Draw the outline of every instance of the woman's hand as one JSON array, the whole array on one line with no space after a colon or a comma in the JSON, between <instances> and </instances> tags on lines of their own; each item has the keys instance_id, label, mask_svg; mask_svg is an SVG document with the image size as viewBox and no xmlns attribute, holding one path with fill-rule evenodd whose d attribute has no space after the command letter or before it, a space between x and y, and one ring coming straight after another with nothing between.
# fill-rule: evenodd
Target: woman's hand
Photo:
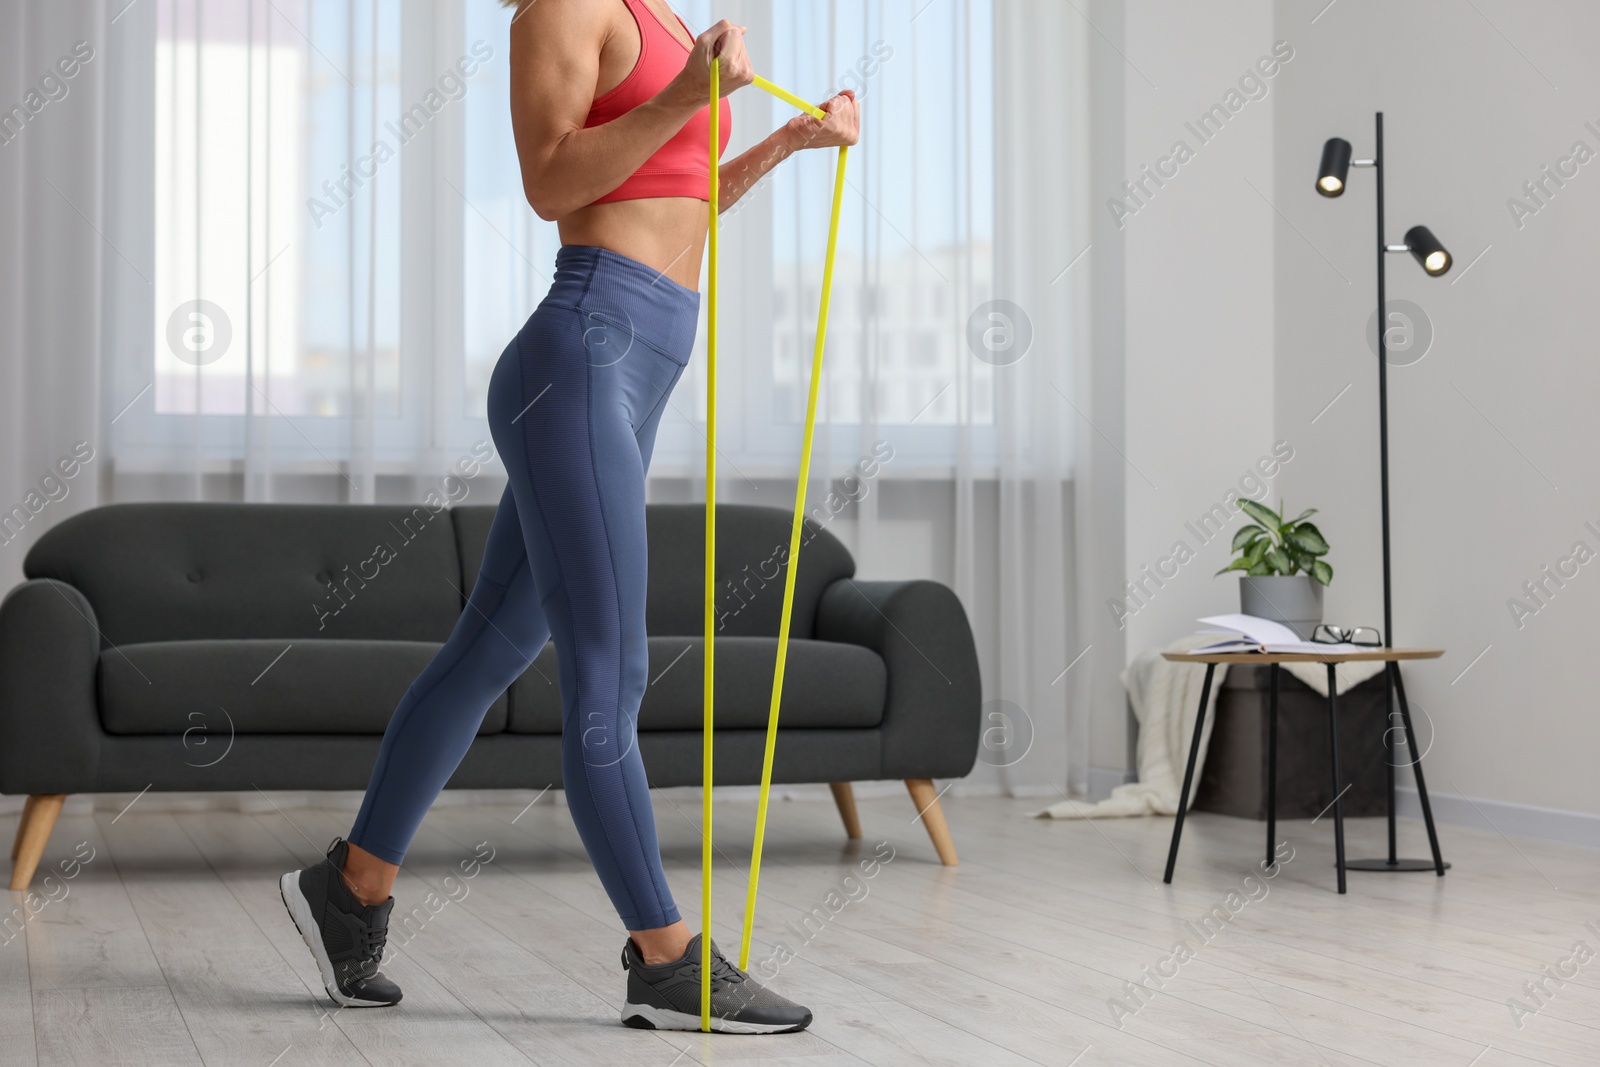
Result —
<instances>
[{"instance_id":1,"label":"woman's hand","mask_svg":"<svg viewBox=\"0 0 1600 1067\"><path fill-rule=\"evenodd\" d=\"M720 59L719 85L720 95L726 97L738 89L752 84L755 74L744 45L745 28L723 19L697 37L683 69L663 92L673 94L674 98L687 106L706 106L710 92L710 66L713 58Z\"/></svg>"},{"instance_id":2,"label":"woman's hand","mask_svg":"<svg viewBox=\"0 0 1600 1067\"><path fill-rule=\"evenodd\" d=\"M845 90L820 106L828 115L827 120L818 120L807 114L802 114L790 120L786 125L794 150L852 146L859 142L859 110L853 91Z\"/></svg>"}]
</instances>

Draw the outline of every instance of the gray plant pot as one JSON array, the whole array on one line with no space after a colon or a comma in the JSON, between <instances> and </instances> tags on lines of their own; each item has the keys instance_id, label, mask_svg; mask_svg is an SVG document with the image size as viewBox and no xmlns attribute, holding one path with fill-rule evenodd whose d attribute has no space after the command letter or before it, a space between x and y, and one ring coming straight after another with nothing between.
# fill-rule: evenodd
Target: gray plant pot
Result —
<instances>
[{"instance_id":1,"label":"gray plant pot","mask_svg":"<svg viewBox=\"0 0 1600 1067\"><path fill-rule=\"evenodd\" d=\"M1296 631L1303 640L1309 640L1314 629L1323 619L1323 586L1308 575L1240 577L1241 613L1280 622Z\"/></svg>"}]
</instances>

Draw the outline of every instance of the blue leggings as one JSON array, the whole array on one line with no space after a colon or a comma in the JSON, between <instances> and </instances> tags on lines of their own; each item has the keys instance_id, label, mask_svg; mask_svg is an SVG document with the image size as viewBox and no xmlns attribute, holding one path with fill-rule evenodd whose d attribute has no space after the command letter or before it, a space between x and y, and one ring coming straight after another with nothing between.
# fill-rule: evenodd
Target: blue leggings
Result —
<instances>
[{"instance_id":1,"label":"blue leggings","mask_svg":"<svg viewBox=\"0 0 1600 1067\"><path fill-rule=\"evenodd\" d=\"M628 930L666 926L680 919L662 869L646 776L635 735L637 714L647 682L645 476L661 414L692 352L700 295L619 254L592 246L563 246L558 252L553 286L493 370L488 393L488 423L510 480L492 524L480 573L450 638L401 700L390 722L349 840L381 859L399 864L426 812L465 755L490 705L525 671L551 637L558 655L563 713L562 768L568 807L601 882Z\"/></svg>"}]
</instances>

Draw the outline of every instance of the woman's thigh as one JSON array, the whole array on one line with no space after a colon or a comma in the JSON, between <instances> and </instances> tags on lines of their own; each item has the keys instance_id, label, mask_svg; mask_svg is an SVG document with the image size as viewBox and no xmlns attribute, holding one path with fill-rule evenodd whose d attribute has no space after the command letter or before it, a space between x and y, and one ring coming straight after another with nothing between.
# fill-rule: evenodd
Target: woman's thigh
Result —
<instances>
[{"instance_id":1,"label":"woman's thigh","mask_svg":"<svg viewBox=\"0 0 1600 1067\"><path fill-rule=\"evenodd\" d=\"M563 686L564 706L569 717L579 711L611 717L617 708L636 708L646 663L645 604L647 565L643 436L648 440L682 365L629 336L625 330L577 308L541 306L497 366L490 389L490 417L542 605L556 641L563 678L573 678L572 687ZM599 723L569 721L568 725L590 730Z\"/></svg>"}]
</instances>

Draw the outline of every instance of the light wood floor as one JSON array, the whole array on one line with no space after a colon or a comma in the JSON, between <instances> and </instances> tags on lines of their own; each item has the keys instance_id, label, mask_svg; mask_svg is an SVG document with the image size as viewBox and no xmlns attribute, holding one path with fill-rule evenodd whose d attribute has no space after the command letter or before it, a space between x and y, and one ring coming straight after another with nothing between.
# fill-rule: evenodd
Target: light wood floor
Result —
<instances>
[{"instance_id":1,"label":"light wood floor","mask_svg":"<svg viewBox=\"0 0 1600 1067\"><path fill-rule=\"evenodd\" d=\"M1335 895L1330 820L1280 824L1295 857L1207 943L1186 926L1246 886L1265 844L1261 825L1201 813L1190 820L1174 886L1160 883L1170 819L1032 822L1030 801L944 798L962 866L942 868L906 797L860 800L865 840L847 845L832 805L799 801L772 805L754 961L781 940L800 952L773 984L813 1007L817 1020L807 1034L759 1037L639 1032L620 1027L622 933L563 808L547 798L519 815L516 805L440 808L429 816L399 882L389 972L406 994L396 1009L334 1010L278 898L277 874L312 859L350 823L350 811L301 807L263 815L216 812L63 815L34 888L84 841L96 854L0 951L0 1064L273 1064L617 1064L678 1067L696 1063L810 1067L850 1064L1023 1065L1442 1065L1452 1067L1600 1064L1600 956L1565 964L1580 940L1600 954L1600 853L1444 827L1448 876L1350 873L1350 894ZM726 951L736 950L754 805L719 803L715 936ZM669 874L687 920L699 926L699 805L657 795L657 815ZM1164 963L1180 937L1198 947L1138 1012L1116 1024L1108 1001ZM1580 970L1519 1026L1507 1003L1546 967ZM1350 823L1351 856L1382 851L1382 822ZM871 879L844 881L881 841L895 854ZM397 921L432 891L435 911L408 937ZM485 840L495 857L469 880L457 868ZM1426 852L1420 824L1401 825L1405 855ZM817 908L830 917L796 933L801 916Z\"/></svg>"}]
</instances>

